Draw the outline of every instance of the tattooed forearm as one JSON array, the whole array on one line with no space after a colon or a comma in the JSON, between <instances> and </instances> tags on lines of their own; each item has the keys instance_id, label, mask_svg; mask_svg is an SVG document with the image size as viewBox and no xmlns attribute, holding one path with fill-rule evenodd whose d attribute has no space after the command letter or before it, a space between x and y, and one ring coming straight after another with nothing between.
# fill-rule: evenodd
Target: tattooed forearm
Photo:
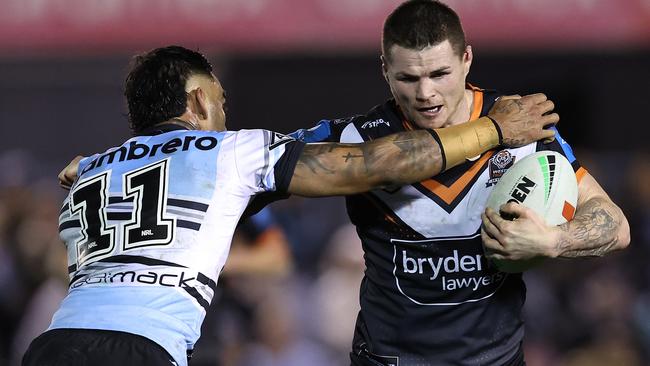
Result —
<instances>
[{"instance_id":1,"label":"tattooed forearm","mask_svg":"<svg viewBox=\"0 0 650 366\"><path fill-rule=\"evenodd\" d=\"M617 235L619 227L621 223L615 208L611 203L603 199L591 199L579 207L573 220L560 226L562 232L557 246L562 257L602 256L615 249L618 241Z\"/></svg>"},{"instance_id":2,"label":"tattooed forearm","mask_svg":"<svg viewBox=\"0 0 650 366\"><path fill-rule=\"evenodd\" d=\"M305 166L314 174L333 174L335 171L325 166L322 160L326 155L335 149L335 145L329 144L309 144L304 148L296 166ZM296 172L300 172L299 168Z\"/></svg>"},{"instance_id":3,"label":"tattooed forearm","mask_svg":"<svg viewBox=\"0 0 650 366\"><path fill-rule=\"evenodd\" d=\"M431 145L423 146L422 141L418 139L409 138L405 139L400 136L397 136L393 142L395 146L399 148L401 152L399 158L401 162L407 164L413 169L425 169L431 162L431 157L439 157L438 161L434 161L434 163L442 165L442 160L439 147L437 150L437 156L434 152ZM421 155L423 154L430 154L428 155Z\"/></svg>"},{"instance_id":4,"label":"tattooed forearm","mask_svg":"<svg viewBox=\"0 0 650 366\"><path fill-rule=\"evenodd\" d=\"M565 258L588 257L601 257L605 255L613 250L615 246L615 242L612 242L607 245L598 248L581 250L572 250L564 253L561 257Z\"/></svg>"},{"instance_id":5,"label":"tattooed forearm","mask_svg":"<svg viewBox=\"0 0 650 366\"><path fill-rule=\"evenodd\" d=\"M391 138L375 148L371 155L374 156L374 166L375 174L384 174L388 173L389 183L394 184L402 184L409 183L415 180L422 180L439 173L443 164L441 151L439 146L430 136L428 132L424 131L412 131L394 135Z\"/></svg>"},{"instance_id":6,"label":"tattooed forearm","mask_svg":"<svg viewBox=\"0 0 650 366\"><path fill-rule=\"evenodd\" d=\"M313 196L351 194L389 186L406 184L426 179L440 172L443 164L440 147L428 131L421 130L400 133L361 144L337 144L333 143L307 144L298 160L290 185L290 192L298 194Z\"/></svg>"}]
</instances>

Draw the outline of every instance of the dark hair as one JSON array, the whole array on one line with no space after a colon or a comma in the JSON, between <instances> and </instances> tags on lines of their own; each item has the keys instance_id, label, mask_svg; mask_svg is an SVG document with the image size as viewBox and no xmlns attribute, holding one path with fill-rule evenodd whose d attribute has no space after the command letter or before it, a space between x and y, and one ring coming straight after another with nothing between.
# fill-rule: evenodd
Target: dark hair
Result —
<instances>
[{"instance_id":1,"label":"dark hair","mask_svg":"<svg viewBox=\"0 0 650 366\"><path fill-rule=\"evenodd\" d=\"M459 57L463 54L466 46L465 35L458 15L448 6L438 1L432 0L411 0L403 3L394 10L387 18L384 24L382 38L382 50L385 57L389 58L390 48L395 44L408 49L421 50L429 46L436 45L446 40L450 42L453 50Z\"/></svg>"},{"instance_id":2,"label":"dark hair","mask_svg":"<svg viewBox=\"0 0 650 366\"><path fill-rule=\"evenodd\" d=\"M187 104L187 95L185 90L186 82L191 75L198 74L212 75L212 66L201 53L178 46L169 46L156 49L134 57L131 69L126 79L124 94L127 100L130 126L134 132L138 132L156 124L181 115L185 112Z\"/></svg>"}]
</instances>

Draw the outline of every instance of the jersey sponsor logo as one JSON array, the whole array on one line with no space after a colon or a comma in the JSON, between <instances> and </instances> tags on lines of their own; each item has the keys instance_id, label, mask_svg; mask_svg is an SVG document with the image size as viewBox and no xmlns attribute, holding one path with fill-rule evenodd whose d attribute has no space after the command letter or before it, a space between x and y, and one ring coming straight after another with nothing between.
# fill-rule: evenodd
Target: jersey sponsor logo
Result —
<instances>
[{"instance_id":1,"label":"jersey sponsor logo","mask_svg":"<svg viewBox=\"0 0 650 366\"><path fill-rule=\"evenodd\" d=\"M368 121L362 124L361 128L364 129L369 128L373 128L377 127L381 125L385 125L389 127L390 127L390 123L381 118L372 121Z\"/></svg>"},{"instance_id":2,"label":"jersey sponsor logo","mask_svg":"<svg viewBox=\"0 0 650 366\"><path fill-rule=\"evenodd\" d=\"M71 284L70 287L72 289L88 285L107 285L114 284L121 285L125 284L142 285L155 285L159 286L187 288L201 285L196 276L184 271L165 272L161 271L144 271L125 270L114 272L104 272L85 276Z\"/></svg>"},{"instance_id":3,"label":"jersey sponsor logo","mask_svg":"<svg viewBox=\"0 0 650 366\"><path fill-rule=\"evenodd\" d=\"M508 150L502 150L497 153L490 159L489 164L489 178L486 184L486 188L492 186L497 183L506 171L514 164L515 158Z\"/></svg>"},{"instance_id":4,"label":"jersey sponsor logo","mask_svg":"<svg viewBox=\"0 0 650 366\"><path fill-rule=\"evenodd\" d=\"M186 151L192 148L203 151L208 151L213 149L217 146L218 142L217 138L210 136L205 136L199 137L191 135L187 135L182 138L174 138L162 143L150 145L140 143L137 141L132 141L127 145L123 145L99 156L90 162L82 171L80 176L91 170L117 161L121 162L155 156L158 152L166 155L175 153L178 151Z\"/></svg>"},{"instance_id":5,"label":"jersey sponsor logo","mask_svg":"<svg viewBox=\"0 0 650 366\"><path fill-rule=\"evenodd\" d=\"M454 238L445 238L415 241L391 240L394 246L394 274L399 291L412 302L421 305L456 305L468 302L478 301L490 297L503 284L506 274L500 272L485 259L480 242L480 233L471 236Z\"/></svg>"}]
</instances>

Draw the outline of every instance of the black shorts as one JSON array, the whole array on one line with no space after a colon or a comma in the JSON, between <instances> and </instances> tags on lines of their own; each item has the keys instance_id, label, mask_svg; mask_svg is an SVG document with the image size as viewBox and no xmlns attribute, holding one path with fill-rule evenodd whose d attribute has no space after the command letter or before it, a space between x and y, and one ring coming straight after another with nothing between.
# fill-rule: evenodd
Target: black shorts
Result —
<instances>
[{"instance_id":1,"label":"black shorts","mask_svg":"<svg viewBox=\"0 0 650 366\"><path fill-rule=\"evenodd\" d=\"M176 365L172 357L158 344L144 337L138 335L116 331L85 329L54 329L46 332L33 340L23 358L22 366L150 366L167 366Z\"/></svg>"},{"instance_id":2,"label":"black shorts","mask_svg":"<svg viewBox=\"0 0 650 366\"><path fill-rule=\"evenodd\" d=\"M398 364L398 360L390 357L383 357L374 355L368 352L364 345L358 352L350 352L351 366L389 366ZM508 361L503 366L526 366L525 359L524 361L523 347L520 346L517 353Z\"/></svg>"}]
</instances>

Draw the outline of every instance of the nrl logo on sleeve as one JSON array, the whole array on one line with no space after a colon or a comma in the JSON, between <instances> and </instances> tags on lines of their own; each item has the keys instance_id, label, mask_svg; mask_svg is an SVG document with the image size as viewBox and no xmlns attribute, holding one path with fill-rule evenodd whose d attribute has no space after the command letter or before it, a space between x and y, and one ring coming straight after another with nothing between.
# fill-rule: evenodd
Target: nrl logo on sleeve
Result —
<instances>
[{"instance_id":1,"label":"nrl logo on sleeve","mask_svg":"<svg viewBox=\"0 0 650 366\"><path fill-rule=\"evenodd\" d=\"M495 154L489 161L489 178L486 184L486 188L492 186L498 182L503 175L514 163L515 157L507 150L502 150Z\"/></svg>"},{"instance_id":2,"label":"nrl logo on sleeve","mask_svg":"<svg viewBox=\"0 0 650 366\"><path fill-rule=\"evenodd\" d=\"M283 145L287 143L295 140L293 137L279 133L273 132L271 134L271 140L269 146L269 150L272 150L279 146Z\"/></svg>"},{"instance_id":3,"label":"nrl logo on sleeve","mask_svg":"<svg viewBox=\"0 0 650 366\"><path fill-rule=\"evenodd\" d=\"M387 126L390 127L390 123L389 122L382 119L376 119L378 120L369 121L362 124L361 128L363 129L370 128L374 128L379 126L382 125L382 124Z\"/></svg>"}]
</instances>

